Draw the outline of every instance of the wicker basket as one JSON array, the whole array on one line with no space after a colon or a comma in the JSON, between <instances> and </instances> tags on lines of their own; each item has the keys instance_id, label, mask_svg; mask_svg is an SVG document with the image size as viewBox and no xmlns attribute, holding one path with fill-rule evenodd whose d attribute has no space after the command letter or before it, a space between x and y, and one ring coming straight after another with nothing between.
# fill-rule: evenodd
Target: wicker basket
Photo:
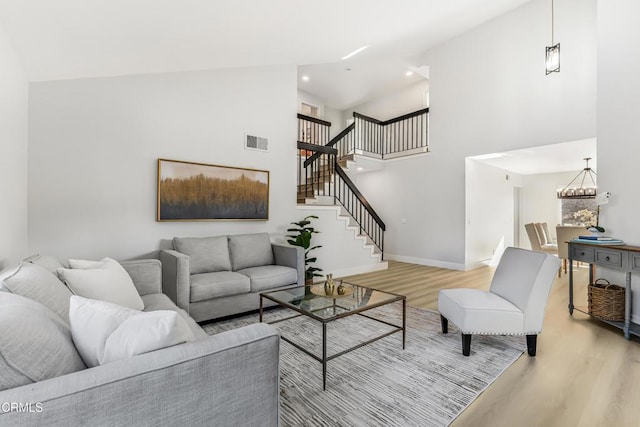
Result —
<instances>
[{"instance_id":1,"label":"wicker basket","mask_svg":"<svg viewBox=\"0 0 640 427\"><path fill-rule=\"evenodd\" d=\"M593 284L589 284L588 289L588 308L589 314L600 319L611 321L624 321L625 309L625 288L615 285L610 284L606 279L597 279Z\"/></svg>"}]
</instances>

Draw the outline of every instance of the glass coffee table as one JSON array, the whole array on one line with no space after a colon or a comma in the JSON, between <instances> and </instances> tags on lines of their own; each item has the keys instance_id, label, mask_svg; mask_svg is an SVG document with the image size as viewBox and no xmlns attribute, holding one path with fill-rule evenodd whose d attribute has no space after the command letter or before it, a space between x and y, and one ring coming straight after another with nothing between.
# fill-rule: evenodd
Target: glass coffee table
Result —
<instances>
[{"instance_id":1,"label":"glass coffee table","mask_svg":"<svg viewBox=\"0 0 640 427\"><path fill-rule=\"evenodd\" d=\"M405 349L406 333L406 297L401 295L346 283L342 283L345 287L345 295L339 295L334 291L333 295L326 296L323 285L310 285L269 292L260 293L260 322L263 322L263 300L266 299L274 302L278 305L297 312L298 314L270 322L272 324L303 316L316 320L322 324L322 356L317 355L285 336L281 336L282 339L316 360L322 363L323 379L323 389L326 389L327 362L340 356L395 333L402 332L402 348ZM327 324L334 321L353 315L362 316L377 322L390 326L390 330L335 354L327 355ZM398 325L365 313L369 310L396 302L402 302L402 325Z\"/></svg>"}]
</instances>

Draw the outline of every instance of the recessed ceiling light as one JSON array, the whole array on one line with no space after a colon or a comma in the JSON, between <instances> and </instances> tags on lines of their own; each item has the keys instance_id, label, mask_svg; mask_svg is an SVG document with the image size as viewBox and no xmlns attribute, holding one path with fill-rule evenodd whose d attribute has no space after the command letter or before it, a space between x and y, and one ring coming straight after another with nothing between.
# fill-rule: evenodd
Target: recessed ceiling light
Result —
<instances>
[{"instance_id":1,"label":"recessed ceiling light","mask_svg":"<svg viewBox=\"0 0 640 427\"><path fill-rule=\"evenodd\" d=\"M352 52L341 58L343 60L345 60L361 52L367 48L369 46L364 46L362 47L361 47Z\"/></svg>"},{"instance_id":2,"label":"recessed ceiling light","mask_svg":"<svg viewBox=\"0 0 640 427\"><path fill-rule=\"evenodd\" d=\"M304 75L301 77L302 81L306 82L310 80L309 76L308 75Z\"/></svg>"},{"instance_id":3,"label":"recessed ceiling light","mask_svg":"<svg viewBox=\"0 0 640 427\"><path fill-rule=\"evenodd\" d=\"M364 170L363 167L357 167L357 171L363 171Z\"/></svg>"},{"instance_id":4,"label":"recessed ceiling light","mask_svg":"<svg viewBox=\"0 0 640 427\"><path fill-rule=\"evenodd\" d=\"M410 70L408 71L404 74L408 77L412 76L414 74L413 71Z\"/></svg>"}]
</instances>

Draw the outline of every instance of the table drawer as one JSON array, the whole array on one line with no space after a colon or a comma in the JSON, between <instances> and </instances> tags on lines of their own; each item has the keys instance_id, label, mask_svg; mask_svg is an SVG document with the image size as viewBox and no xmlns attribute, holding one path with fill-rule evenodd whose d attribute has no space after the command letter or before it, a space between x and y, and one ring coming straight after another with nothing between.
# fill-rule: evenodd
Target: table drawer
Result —
<instances>
[{"instance_id":1,"label":"table drawer","mask_svg":"<svg viewBox=\"0 0 640 427\"><path fill-rule=\"evenodd\" d=\"M631 261L631 269L633 270L640 271L640 255L633 253L632 252Z\"/></svg>"},{"instance_id":2,"label":"table drawer","mask_svg":"<svg viewBox=\"0 0 640 427\"><path fill-rule=\"evenodd\" d=\"M590 248L582 246L572 246L572 259L575 261L579 261L587 263L594 263L595 259L595 252L594 248Z\"/></svg>"},{"instance_id":3,"label":"table drawer","mask_svg":"<svg viewBox=\"0 0 640 427\"><path fill-rule=\"evenodd\" d=\"M599 265L612 267L621 268L626 264L624 261L623 253L621 252L611 250L599 249L595 249L595 263Z\"/></svg>"}]
</instances>

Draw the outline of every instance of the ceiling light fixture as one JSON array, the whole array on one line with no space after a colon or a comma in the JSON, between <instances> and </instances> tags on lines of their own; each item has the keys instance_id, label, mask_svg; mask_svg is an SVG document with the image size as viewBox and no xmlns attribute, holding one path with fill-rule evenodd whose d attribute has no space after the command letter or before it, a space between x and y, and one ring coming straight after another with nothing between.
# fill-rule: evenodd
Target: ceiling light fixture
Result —
<instances>
[{"instance_id":1,"label":"ceiling light fixture","mask_svg":"<svg viewBox=\"0 0 640 427\"><path fill-rule=\"evenodd\" d=\"M596 197L597 189L595 178L598 176L592 168L590 168L588 163L591 158L583 158L586 162L586 167L578 173L574 179L562 189L557 190L557 197L561 199L592 199ZM580 177L580 187L572 186ZM585 182L588 177L591 182L591 186L585 186Z\"/></svg>"},{"instance_id":2,"label":"ceiling light fixture","mask_svg":"<svg viewBox=\"0 0 640 427\"><path fill-rule=\"evenodd\" d=\"M368 46L364 46L362 47L361 47L352 52L341 58L343 60L349 59L350 58L361 52L367 48L368 48Z\"/></svg>"},{"instance_id":3,"label":"ceiling light fixture","mask_svg":"<svg viewBox=\"0 0 640 427\"><path fill-rule=\"evenodd\" d=\"M302 81L307 82L310 80L309 76L305 75L304 75L301 77Z\"/></svg>"},{"instance_id":4,"label":"ceiling light fixture","mask_svg":"<svg viewBox=\"0 0 640 427\"><path fill-rule=\"evenodd\" d=\"M408 77L412 76L414 74L413 71L410 70L408 71L404 74Z\"/></svg>"},{"instance_id":5,"label":"ceiling light fixture","mask_svg":"<svg viewBox=\"0 0 640 427\"><path fill-rule=\"evenodd\" d=\"M560 43L554 44L554 0L551 0L551 46L545 48L545 71L547 75L553 72L560 72Z\"/></svg>"}]
</instances>

